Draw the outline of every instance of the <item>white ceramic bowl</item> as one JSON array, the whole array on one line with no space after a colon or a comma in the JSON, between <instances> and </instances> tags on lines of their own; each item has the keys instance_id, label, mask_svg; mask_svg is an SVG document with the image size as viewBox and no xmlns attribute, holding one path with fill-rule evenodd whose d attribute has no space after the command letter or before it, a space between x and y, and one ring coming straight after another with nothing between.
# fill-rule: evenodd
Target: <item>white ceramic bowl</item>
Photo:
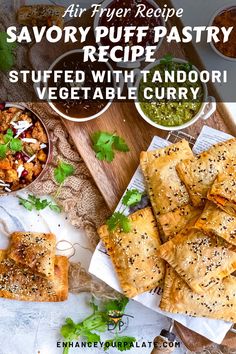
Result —
<instances>
[{"instance_id":1,"label":"white ceramic bowl","mask_svg":"<svg viewBox=\"0 0 236 354\"><path fill-rule=\"evenodd\" d=\"M118 67L129 68L134 68L139 67L141 62L145 60L145 56L136 61L137 62L124 63L122 62L117 64ZM99 13L97 13L94 20L94 32L95 34L95 30L99 25L101 18L99 15ZM102 2L101 7L102 8L106 8L115 0L106 0ZM161 7L153 0L147 0L154 8L158 9ZM157 43L156 47L156 51L159 49L163 41L163 38L161 38L161 40ZM166 26L165 22L162 17L159 17L162 26ZM98 42L98 46L102 46L101 42Z\"/></svg>"},{"instance_id":2,"label":"white ceramic bowl","mask_svg":"<svg viewBox=\"0 0 236 354\"><path fill-rule=\"evenodd\" d=\"M214 21L217 16L224 12L234 8L236 11L236 5L235 3L231 5L230 4L226 6L220 8L216 11L214 13L211 18L209 25L210 26L212 26ZM220 52L215 46L213 42L210 42L211 47L215 53L219 55L220 57L224 59L232 62L236 62L236 58L229 57Z\"/></svg>"},{"instance_id":3,"label":"white ceramic bowl","mask_svg":"<svg viewBox=\"0 0 236 354\"><path fill-rule=\"evenodd\" d=\"M95 114L91 116L83 118L72 117L60 111L53 102L53 101L48 100L48 102L52 109L59 115L65 119L76 122L81 122L81 123L92 120L99 117L100 116L107 111L111 104L112 104L113 100L110 100L107 104L102 110ZM52 64L48 70L50 71L53 70L56 64L61 61L61 59L71 54L78 53L82 53L84 49L77 49L66 52L55 60ZM123 86L122 77L119 83L115 83L115 80L114 83L114 88L121 87L121 91ZM107 62L105 63L110 71L113 71L111 65ZM38 83L34 85L36 93L37 95L37 91L36 88L40 85L42 85L42 83Z\"/></svg>"},{"instance_id":4,"label":"white ceramic bowl","mask_svg":"<svg viewBox=\"0 0 236 354\"><path fill-rule=\"evenodd\" d=\"M137 110L142 118L151 125L159 129L169 131L176 131L184 129L194 124L198 119L202 119L206 120L207 119L215 112L216 108L216 102L214 97L210 96L208 96L208 92L206 84L202 83L204 95L203 102L197 114L189 121L181 125L171 127L167 126L164 126L156 123L147 116L146 115L143 111L139 102L135 100L135 105ZM143 70L148 71L150 70L157 65L160 64L160 60L159 60L154 63L152 63L146 66ZM188 63L188 61L181 59L177 58L173 58L173 61L180 63ZM135 85L137 88L137 92L138 92L141 79L142 79L141 75L140 75ZM194 66L193 65L193 69L194 69L198 72L200 71Z\"/></svg>"}]
</instances>

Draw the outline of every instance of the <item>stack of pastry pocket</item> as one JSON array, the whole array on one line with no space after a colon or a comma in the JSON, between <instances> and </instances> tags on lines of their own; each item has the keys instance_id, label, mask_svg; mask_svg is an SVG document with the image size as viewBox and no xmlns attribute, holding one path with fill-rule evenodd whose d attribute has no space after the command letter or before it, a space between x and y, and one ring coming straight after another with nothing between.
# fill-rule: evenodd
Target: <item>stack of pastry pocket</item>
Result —
<instances>
[{"instance_id":1,"label":"stack of pastry pocket","mask_svg":"<svg viewBox=\"0 0 236 354\"><path fill-rule=\"evenodd\" d=\"M165 243L158 249L158 255L167 262L167 266L163 294L160 306L164 311L186 314L193 316L213 318L236 322L236 279L232 274L236 269L235 237L236 229L236 220L234 216L235 207L232 188L236 185L232 166L235 166L233 162L236 157L236 138L223 143L217 144L204 153L194 157L186 141L182 141L167 148L141 154L141 165L146 180L151 202ZM207 198L215 203L209 202Z\"/></svg>"},{"instance_id":2,"label":"stack of pastry pocket","mask_svg":"<svg viewBox=\"0 0 236 354\"><path fill-rule=\"evenodd\" d=\"M183 140L177 144L154 152L146 153L142 153L141 162L146 177L148 181L149 193L152 203L154 215L150 207L140 210L129 216L132 227L129 233L118 230L110 233L106 225L102 226L98 231L100 237L107 249L116 270L122 290L127 297L133 297L146 291L151 290L163 285L165 274L165 262L158 255L158 251L161 246L161 237L157 224L157 217L162 214L176 209L179 205L186 205L189 201L189 196L185 187L178 177L175 168L176 164L186 158L194 157L187 142Z\"/></svg>"},{"instance_id":3,"label":"stack of pastry pocket","mask_svg":"<svg viewBox=\"0 0 236 354\"><path fill-rule=\"evenodd\" d=\"M177 143L158 150L141 153L141 165L152 207L141 210L129 216L133 228L128 234L119 230L112 233L108 231L107 226L102 226L99 230L99 234L104 243L116 269L122 289L129 298L160 285L165 274L163 294L160 306L164 311L236 322L236 279L232 274L236 269L236 196L236 167L236 138L223 143L219 143L195 158L187 141L182 140Z\"/></svg>"},{"instance_id":4,"label":"stack of pastry pocket","mask_svg":"<svg viewBox=\"0 0 236 354\"><path fill-rule=\"evenodd\" d=\"M62 256L55 256L55 246L56 240L53 234L22 232L16 232L11 235L11 242L8 250L0 250L0 297L11 299L29 301L56 302L66 300L68 295L68 261L66 257Z\"/></svg>"}]
</instances>

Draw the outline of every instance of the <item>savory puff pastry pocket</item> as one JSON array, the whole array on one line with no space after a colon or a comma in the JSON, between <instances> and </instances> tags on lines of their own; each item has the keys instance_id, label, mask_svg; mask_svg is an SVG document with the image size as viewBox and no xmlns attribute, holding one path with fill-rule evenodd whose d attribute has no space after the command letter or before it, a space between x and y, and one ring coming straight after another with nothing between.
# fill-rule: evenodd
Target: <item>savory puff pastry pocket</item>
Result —
<instances>
[{"instance_id":1,"label":"savory puff pastry pocket","mask_svg":"<svg viewBox=\"0 0 236 354\"><path fill-rule=\"evenodd\" d=\"M169 240L181 231L188 223L193 222L193 221L198 219L202 212L202 208L195 208L189 204L187 205L182 207L175 210L175 211L160 215L158 219L158 224L162 233L165 242Z\"/></svg>"},{"instance_id":2,"label":"savory puff pastry pocket","mask_svg":"<svg viewBox=\"0 0 236 354\"><path fill-rule=\"evenodd\" d=\"M190 316L205 317L233 322L236 323L236 314L235 310L236 306L236 277L232 276L229 276L223 279L218 285L213 287L201 295L194 293L175 271L172 267L167 267L166 273L165 286L160 306L163 311L174 313L185 314Z\"/></svg>"},{"instance_id":3,"label":"savory puff pastry pocket","mask_svg":"<svg viewBox=\"0 0 236 354\"><path fill-rule=\"evenodd\" d=\"M177 143L164 148L153 151L141 153L140 162L143 173L145 178L150 199L156 216L172 211L178 207L188 204L189 200L188 192L178 176L175 167L179 162L185 159L192 158L193 154L187 141L182 140Z\"/></svg>"},{"instance_id":4,"label":"savory puff pastry pocket","mask_svg":"<svg viewBox=\"0 0 236 354\"><path fill-rule=\"evenodd\" d=\"M236 163L234 163L232 168L227 169L227 172L221 173L217 176L212 186L207 195L208 199L212 201L223 210L233 216L236 216Z\"/></svg>"},{"instance_id":5,"label":"savory puff pastry pocket","mask_svg":"<svg viewBox=\"0 0 236 354\"><path fill-rule=\"evenodd\" d=\"M11 299L26 301L49 302L57 302L66 300L68 296L68 259L63 256L55 256L54 279L52 280L33 274L28 268L17 264L12 260L7 257L7 252L4 250L0 250L0 297Z\"/></svg>"},{"instance_id":6,"label":"savory puff pastry pocket","mask_svg":"<svg viewBox=\"0 0 236 354\"><path fill-rule=\"evenodd\" d=\"M8 256L17 263L30 268L34 273L51 278L53 278L54 274L54 263L55 253L56 239L55 235L51 234L42 233L26 232L16 232L11 235L11 242Z\"/></svg>"},{"instance_id":7,"label":"savory puff pastry pocket","mask_svg":"<svg viewBox=\"0 0 236 354\"><path fill-rule=\"evenodd\" d=\"M158 255L169 263L189 285L192 289L194 291L201 294L216 284L217 284L225 277L232 273L236 270L236 253L227 247L228 244L221 238L211 238L195 228L187 228L172 239L159 248Z\"/></svg>"},{"instance_id":8,"label":"savory puff pastry pocket","mask_svg":"<svg viewBox=\"0 0 236 354\"><path fill-rule=\"evenodd\" d=\"M206 234L210 236L216 236L220 237L224 239L228 242L236 246L236 218L228 214L219 208L214 204L208 201L202 214L194 226Z\"/></svg>"},{"instance_id":9,"label":"savory puff pastry pocket","mask_svg":"<svg viewBox=\"0 0 236 354\"><path fill-rule=\"evenodd\" d=\"M236 156L236 139L232 139L225 142L217 144L213 146L208 150L193 158L189 158L184 161L179 163L176 168L180 178L184 183L189 193L192 202L194 206L203 206L207 197L208 190L210 189L217 175L224 169L228 169L232 163L231 159L234 159Z\"/></svg>"},{"instance_id":10,"label":"savory puff pastry pocket","mask_svg":"<svg viewBox=\"0 0 236 354\"><path fill-rule=\"evenodd\" d=\"M132 227L131 231L127 233L116 231L110 234L106 225L102 226L98 231L100 238L104 243L115 267L122 288L126 296L130 298L159 286L164 277L165 269L165 262L157 256L157 251L161 244L155 219L151 210L151 208L145 208L129 216Z\"/></svg>"}]
</instances>

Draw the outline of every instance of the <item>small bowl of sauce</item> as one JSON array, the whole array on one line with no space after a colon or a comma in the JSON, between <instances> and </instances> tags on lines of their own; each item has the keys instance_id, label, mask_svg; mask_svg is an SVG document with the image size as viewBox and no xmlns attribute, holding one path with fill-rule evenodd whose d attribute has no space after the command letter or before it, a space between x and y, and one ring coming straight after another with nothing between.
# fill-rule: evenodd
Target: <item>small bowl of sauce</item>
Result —
<instances>
[{"instance_id":1,"label":"small bowl of sauce","mask_svg":"<svg viewBox=\"0 0 236 354\"><path fill-rule=\"evenodd\" d=\"M210 22L210 26L223 27L229 28L230 27L234 27L229 37L228 41L224 43L223 40L223 35L221 32L220 36L221 36L219 43L215 43L211 42L211 45L214 51L220 56L225 59L233 61L236 61L236 6L231 6L229 7L225 7L217 10L215 14L213 16Z\"/></svg>"},{"instance_id":2,"label":"small bowl of sauce","mask_svg":"<svg viewBox=\"0 0 236 354\"><path fill-rule=\"evenodd\" d=\"M94 100L94 93L97 87L104 94L101 96L106 97L105 92L108 87L115 87L115 83L113 79L111 82L105 78L102 82L94 83L94 78L92 73L97 71L102 72L112 72L112 68L109 63L101 63L97 61L93 62L90 61L86 62L83 61L83 50L77 49L68 52L59 57L51 66L49 70L53 72L68 72L70 71L75 73L78 71L83 72L86 79L83 83L78 83L75 77L75 82L70 83L63 78L54 83L53 74L47 82L47 87L52 88L56 87L57 91L57 100L48 100L49 104L57 114L68 120L79 122L85 122L96 118L103 114L108 109L112 102L112 100L99 98ZM70 92L71 88L75 86L80 90L84 88L91 88L86 96L81 93L76 98L71 98L71 95L65 99L60 98L59 91L65 88Z\"/></svg>"}]
</instances>

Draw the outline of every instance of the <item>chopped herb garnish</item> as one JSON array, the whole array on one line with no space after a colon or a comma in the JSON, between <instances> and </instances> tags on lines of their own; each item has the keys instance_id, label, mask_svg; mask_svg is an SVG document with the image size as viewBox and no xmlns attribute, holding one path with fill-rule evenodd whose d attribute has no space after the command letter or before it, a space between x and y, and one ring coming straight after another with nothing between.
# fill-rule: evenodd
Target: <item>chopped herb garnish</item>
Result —
<instances>
[{"instance_id":1,"label":"chopped herb garnish","mask_svg":"<svg viewBox=\"0 0 236 354\"><path fill-rule=\"evenodd\" d=\"M70 164L60 161L57 167L55 168L54 172L54 176L57 183L62 184L64 183L66 179L74 174L75 170L74 166L73 166Z\"/></svg>"},{"instance_id":2,"label":"chopped herb garnish","mask_svg":"<svg viewBox=\"0 0 236 354\"><path fill-rule=\"evenodd\" d=\"M13 131L10 129L8 129L6 134L3 137L4 143L6 144L0 144L0 158L3 159L5 158L8 151L12 151L13 153L17 152L22 151L23 147L22 141L20 139L16 138L14 138Z\"/></svg>"},{"instance_id":3,"label":"chopped herb garnish","mask_svg":"<svg viewBox=\"0 0 236 354\"><path fill-rule=\"evenodd\" d=\"M29 211L36 210L38 211L43 210L48 207L53 211L59 213L61 212L61 208L56 204L46 199L42 199L33 195L34 194L29 194L27 199L21 198L23 197L18 197L19 201L19 204Z\"/></svg>"},{"instance_id":4,"label":"chopped herb garnish","mask_svg":"<svg viewBox=\"0 0 236 354\"><path fill-rule=\"evenodd\" d=\"M138 204L141 200L143 195L143 193L141 193L136 189L131 189L133 190L128 190L122 200L122 204L129 207L130 206L134 206Z\"/></svg>"},{"instance_id":5,"label":"chopped herb garnish","mask_svg":"<svg viewBox=\"0 0 236 354\"><path fill-rule=\"evenodd\" d=\"M110 232L114 231L119 228L122 231L126 233L130 232L131 228L131 224L130 221L127 216L120 212L115 212L107 221L107 225Z\"/></svg>"},{"instance_id":6,"label":"chopped herb garnish","mask_svg":"<svg viewBox=\"0 0 236 354\"><path fill-rule=\"evenodd\" d=\"M103 161L112 162L115 156L115 151L125 152L129 152L129 148L124 139L120 137L116 134L112 134L108 132L97 131L91 137L93 145L93 150L96 152L96 156L99 160Z\"/></svg>"},{"instance_id":7,"label":"chopped herb garnish","mask_svg":"<svg viewBox=\"0 0 236 354\"><path fill-rule=\"evenodd\" d=\"M69 354L70 343L74 340L81 338L91 343L97 342L101 342L100 333L106 332L110 323L114 324L115 332L114 338L105 342L104 349L105 350L109 349L109 346L112 346L112 343L122 343L116 347L119 351L123 351L131 349L133 343L137 340L133 337L123 336L119 336L117 332L117 325L119 322L115 322L112 316L114 312L119 315L121 320L129 300L126 298L121 298L121 300L113 300L107 301L101 305L99 310L99 306L92 301L91 306L93 310L93 313L82 321L76 324L71 318L67 318L64 325L61 328L60 332L62 336L65 340L67 344L63 351L63 354Z\"/></svg>"},{"instance_id":8,"label":"chopped herb garnish","mask_svg":"<svg viewBox=\"0 0 236 354\"><path fill-rule=\"evenodd\" d=\"M105 351L109 349L109 347L113 347L117 348L121 352L130 350L131 349L135 346L132 344L136 342L136 338L128 336L115 336L113 339L109 340L106 341L104 347L105 347L104 349Z\"/></svg>"},{"instance_id":9,"label":"chopped herb garnish","mask_svg":"<svg viewBox=\"0 0 236 354\"><path fill-rule=\"evenodd\" d=\"M59 195L62 187L67 178L71 176L75 173L75 169L73 165L66 163L62 161L59 161L58 165L54 170L54 177L56 181L59 185L59 187L55 195L56 199Z\"/></svg>"},{"instance_id":10,"label":"chopped herb garnish","mask_svg":"<svg viewBox=\"0 0 236 354\"><path fill-rule=\"evenodd\" d=\"M33 195L34 194L29 194L27 199L21 198L23 197L18 197L19 201L19 204L29 211L35 210L40 211L38 210L43 210L48 207L53 211L59 214L62 210L62 208L55 203L49 200L40 198ZM63 184L68 177L73 175L75 171L75 168L71 165L64 162L60 161L57 166L54 170L54 176L56 181L59 185L59 186L55 195L56 199L59 195L61 191ZM0 148L1 150L1 145Z\"/></svg>"},{"instance_id":11,"label":"chopped herb garnish","mask_svg":"<svg viewBox=\"0 0 236 354\"><path fill-rule=\"evenodd\" d=\"M144 193L140 193L137 189L131 189L133 190L128 190L122 199L122 203L125 207L123 211L121 212L114 212L113 214L107 221L108 230L112 232L116 230L117 229L119 229L124 232L127 233L131 231L131 223L129 219L125 214L126 208L132 206L136 206L141 201L143 194Z\"/></svg>"}]
</instances>

